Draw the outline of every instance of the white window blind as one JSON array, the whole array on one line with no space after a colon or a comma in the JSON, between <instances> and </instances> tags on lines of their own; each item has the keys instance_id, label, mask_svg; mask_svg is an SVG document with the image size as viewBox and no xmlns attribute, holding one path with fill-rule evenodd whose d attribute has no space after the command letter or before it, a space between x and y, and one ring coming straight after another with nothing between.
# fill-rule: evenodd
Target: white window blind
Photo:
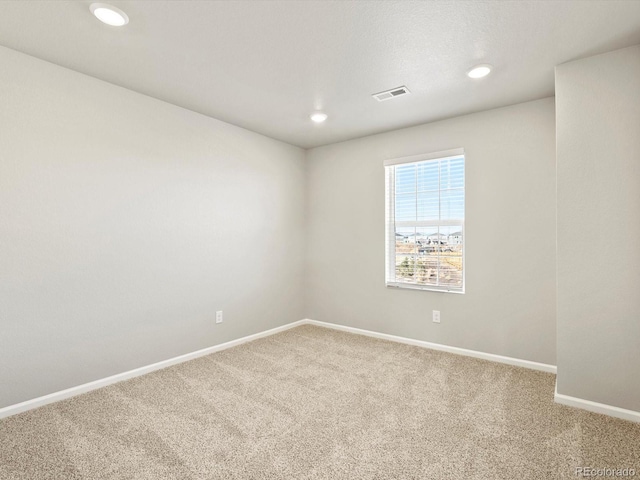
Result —
<instances>
[{"instance_id":1,"label":"white window blind","mask_svg":"<svg viewBox=\"0 0 640 480\"><path fill-rule=\"evenodd\" d=\"M386 190L386 286L464 293L464 222L465 216L464 153L462 149L385 161Z\"/></svg>"}]
</instances>

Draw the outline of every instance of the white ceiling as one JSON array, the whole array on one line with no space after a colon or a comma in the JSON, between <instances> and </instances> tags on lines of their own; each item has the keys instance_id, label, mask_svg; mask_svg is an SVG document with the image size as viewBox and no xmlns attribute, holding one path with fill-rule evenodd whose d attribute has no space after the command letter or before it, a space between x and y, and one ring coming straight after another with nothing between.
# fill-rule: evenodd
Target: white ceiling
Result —
<instances>
[{"instance_id":1,"label":"white ceiling","mask_svg":"<svg viewBox=\"0 0 640 480\"><path fill-rule=\"evenodd\" d=\"M107 81L305 148L554 95L554 66L570 60L640 43L640 1L277 1L157 1L105 0L127 12L131 22L121 29L103 25L89 13L89 1L0 1L0 44ZM370 94L405 84L413 94L379 104ZM464 73L478 62L494 64L494 73L482 80L470 80ZM325 124L315 125L308 116L317 107L330 115Z\"/></svg>"}]
</instances>

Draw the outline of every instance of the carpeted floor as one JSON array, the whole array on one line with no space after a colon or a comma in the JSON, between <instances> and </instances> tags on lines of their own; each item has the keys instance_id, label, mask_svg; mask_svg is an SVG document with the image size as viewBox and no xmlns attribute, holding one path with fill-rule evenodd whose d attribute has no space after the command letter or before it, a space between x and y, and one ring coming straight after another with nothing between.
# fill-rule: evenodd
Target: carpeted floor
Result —
<instances>
[{"instance_id":1,"label":"carpeted floor","mask_svg":"<svg viewBox=\"0 0 640 480\"><path fill-rule=\"evenodd\" d=\"M9 479L319 479L541 479L576 478L575 467L633 467L640 478L640 425L553 404L554 375L418 348L312 326L301 327L0 421L0 479Z\"/></svg>"}]
</instances>

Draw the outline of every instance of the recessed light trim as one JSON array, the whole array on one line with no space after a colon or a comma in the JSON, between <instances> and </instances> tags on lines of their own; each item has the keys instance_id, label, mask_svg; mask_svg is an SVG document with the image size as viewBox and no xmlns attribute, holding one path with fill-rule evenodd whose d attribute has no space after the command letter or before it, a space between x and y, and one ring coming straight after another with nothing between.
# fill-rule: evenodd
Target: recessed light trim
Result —
<instances>
[{"instance_id":1,"label":"recessed light trim","mask_svg":"<svg viewBox=\"0 0 640 480\"><path fill-rule=\"evenodd\" d=\"M323 123L328 117L328 115L322 112L316 112L312 114L311 113L310 118L311 120L316 123Z\"/></svg>"},{"instance_id":2,"label":"recessed light trim","mask_svg":"<svg viewBox=\"0 0 640 480\"><path fill-rule=\"evenodd\" d=\"M489 64L481 64L475 66L467 72L468 76L473 79L477 79L485 77L491 73L493 67Z\"/></svg>"},{"instance_id":3,"label":"recessed light trim","mask_svg":"<svg viewBox=\"0 0 640 480\"><path fill-rule=\"evenodd\" d=\"M96 18L97 18L102 22L108 25L117 27L126 25L129 21L129 19L126 13L116 7L103 3L94 3L90 5L90 10Z\"/></svg>"}]
</instances>

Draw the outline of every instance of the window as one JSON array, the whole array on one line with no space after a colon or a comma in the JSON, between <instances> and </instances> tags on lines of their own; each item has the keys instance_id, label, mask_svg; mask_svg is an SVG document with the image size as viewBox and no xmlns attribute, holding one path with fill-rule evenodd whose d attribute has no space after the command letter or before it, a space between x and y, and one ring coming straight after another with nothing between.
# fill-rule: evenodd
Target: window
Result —
<instances>
[{"instance_id":1,"label":"window","mask_svg":"<svg viewBox=\"0 0 640 480\"><path fill-rule=\"evenodd\" d=\"M464 154L462 149L385 161L386 190L386 286L464 293L464 218L465 214L464 163Z\"/></svg>"}]
</instances>

